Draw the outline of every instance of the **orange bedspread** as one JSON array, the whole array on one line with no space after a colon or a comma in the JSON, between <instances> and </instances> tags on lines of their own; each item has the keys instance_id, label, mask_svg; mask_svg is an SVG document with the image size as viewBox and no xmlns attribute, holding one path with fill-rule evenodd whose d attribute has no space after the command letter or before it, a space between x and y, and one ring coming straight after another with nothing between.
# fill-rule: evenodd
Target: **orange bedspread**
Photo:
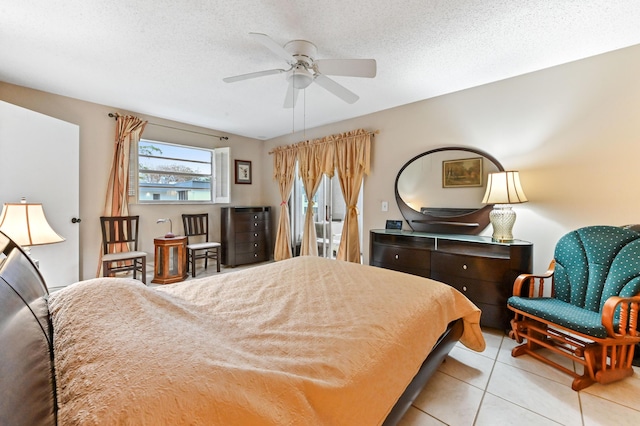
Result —
<instances>
[{"instance_id":1,"label":"orange bedspread","mask_svg":"<svg viewBox=\"0 0 640 426\"><path fill-rule=\"evenodd\" d=\"M153 289L133 280L101 278L78 283L51 295L50 303L54 332L54 347L60 424L102 424L303 425L380 425L450 321L462 317L465 321L462 342L473 350L485 349L479 323L480 311L455 289L435 281L379 268L312 257L301 257L258 267Z\"/></svg>"}]
</instances>

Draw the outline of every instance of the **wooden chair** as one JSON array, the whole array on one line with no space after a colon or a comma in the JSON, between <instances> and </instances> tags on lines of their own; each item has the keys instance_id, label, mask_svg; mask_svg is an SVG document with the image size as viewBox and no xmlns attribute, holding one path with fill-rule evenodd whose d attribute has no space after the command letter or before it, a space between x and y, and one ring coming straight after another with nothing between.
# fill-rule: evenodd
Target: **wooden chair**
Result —
<instances>
[{"instance_id":1,"label":"wooden chair","mask_svg":"<svg viewBox=\"0 0 640 426\"><path fill-rule=\"evenodd\" d=\"M512 349L512 356L517 357L525 353L574 377L572 387L576 392L596 382L604 384L633 375L632 364L635 346L640 342L638 315L640 304L640 233L627 229L611 226L592 226L578 229L563 236L556 245L554 258L546 274L541 275L525 274L519 276L514 283L513 296L507 300L508 308L515 312L510 335L522 344ZM562 355L583 366L582 373L571 370L551 360L537 349L547 348L553 353Z\"/></svg>"},{"instance_id":2,"label":"wooden chair","mask_svg":"<svg viewBox=\"0 0 640 426\"><path fill-rule=\"evenodd\" d=\"M146 259L147 253L143 251L138 251L138 238L139 216L128 216L104 217L100 217L102 232L103 256L102 255L103 276L107 277L119 272L133 271L133 278L135 279L138 271L141 275L141 281L146 284Z\"/></svg>"},{"instance_id":3,"label":"wooden chair","mask_svg":"<svg viewBox=\"0 0 640 426\"><path fill-rule=\"evenodd\" d=\"M209 259L216 260L217 266L217 272L220 272L220 252L221 244L218 242L213 242L209 241L209 228L208 213L202 214L183 214L182 217L185 237L187 237L187 273L191 267L192 278L196 276L196 261L199 259L204 259L204 268L207 269Z\"/></svg>"}]
</instances>

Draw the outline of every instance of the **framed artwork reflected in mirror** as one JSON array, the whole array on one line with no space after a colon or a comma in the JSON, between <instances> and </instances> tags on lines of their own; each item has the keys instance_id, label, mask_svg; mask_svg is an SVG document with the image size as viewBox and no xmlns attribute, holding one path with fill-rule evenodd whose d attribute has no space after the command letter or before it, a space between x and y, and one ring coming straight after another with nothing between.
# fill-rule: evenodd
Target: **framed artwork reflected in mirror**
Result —
<instances>
[{"instance_id":1,"label":"framed artwork reflected in mirror","mask_svg":"<svg viewBox=\"0 0 640 426\"><path fill-rule=\"evenodd\" d=\"M482 157L477 157L475 158L471 158L443 161L442 166L443 175L442 184L443 188L472 187L481 187L483 184L482 176L483 178L483 161Z\"/></svg>"}]
</instances>

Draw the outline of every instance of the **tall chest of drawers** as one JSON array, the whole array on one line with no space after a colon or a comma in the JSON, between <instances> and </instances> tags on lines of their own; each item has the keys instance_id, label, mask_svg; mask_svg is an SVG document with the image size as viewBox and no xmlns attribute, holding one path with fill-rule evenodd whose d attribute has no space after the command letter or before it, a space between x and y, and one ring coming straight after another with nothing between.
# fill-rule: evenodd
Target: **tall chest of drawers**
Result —
<instances>
[{"instance_id":1,"label":"tall chest of drawers","mask_svg":"<svg viewBox=\"0 0 640 426\"><path fill-rule=\"evenodd\" d=\"M435 234L401 231L371 230L370 235L370 265L392 269L437 280L452 286L464 294L482 310L481 325L505 330L509 328L509 322L512 316L506 305L507 298L511 295L514 280L520 273L531 273L533 265L533 244L518 239L508 243L493 242L490 237L463 235Z\"/></svg>"},{"instance_id":2,"label":"tall chest of drawers","mask_svg":"<svg viewBox=\"0 0 640 426\"><path fill-rule=\"evenodd\" d=\"M270 214L271 209L268 205L259 207L222 207L221 214L222 254L221 263L232 267L238 265L266 261L272 258L271 218Z\"/></svg>"}]
</instances>

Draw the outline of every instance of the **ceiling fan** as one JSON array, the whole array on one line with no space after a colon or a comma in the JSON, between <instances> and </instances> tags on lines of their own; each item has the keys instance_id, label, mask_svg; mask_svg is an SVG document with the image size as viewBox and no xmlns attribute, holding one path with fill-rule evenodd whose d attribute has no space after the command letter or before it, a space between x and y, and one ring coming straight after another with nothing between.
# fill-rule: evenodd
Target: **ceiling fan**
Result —
<instances>
[{"instance_id":1,"label":"ceiling fan","mask_svg":"<svg viewBox=\"0 0 640 426\"><path fill-rule=\"evenodd\" d=\"M272 69L223 78L223 81L229 83L276 74L286 73L289 84L285 98L284 107L291 108L295 106L299 90L304 89L314 82L341 99L350 104L355 103L360 97L326 75L374 78L376 74L376 61L372 59L316 59L317 47L311 42L304 40L293 40L281 46L267 35L260 33L249 33L251 37L265 46L278 56L286 61L289 66L289 69Z\"/></svg>"}]
</instances>

